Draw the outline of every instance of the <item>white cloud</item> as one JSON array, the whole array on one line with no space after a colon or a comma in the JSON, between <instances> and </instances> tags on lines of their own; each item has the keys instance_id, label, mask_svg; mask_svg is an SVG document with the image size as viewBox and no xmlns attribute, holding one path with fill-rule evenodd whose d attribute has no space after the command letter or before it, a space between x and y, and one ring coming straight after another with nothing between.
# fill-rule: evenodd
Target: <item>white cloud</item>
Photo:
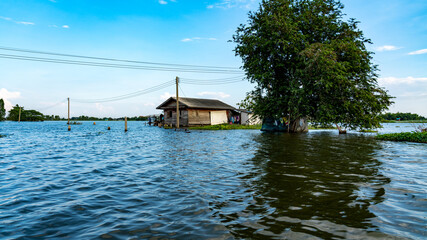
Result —
<instances>
[{"instance_id":1,"label":"white cloud","mask_svg":"<svg viewBox=\"0 0 427 240\"><path fill-rule=\"evenodd\" d=\"M163 5L167 4L168 3L164 0L159 0L159 3Z\"/></svg>"},{"instance_id":2,"label":"white cloud","mask_svg":"<svg viewBox=\"0 0 427 240\"><path fill-rule=\"evenodd\" d=\"M48 0L51 2L56 3L58 1L54 0Z\"/></svg>"},{"instance_id":3,"label":"white cloud","mask_svg":"<svg viewBox=\"0 0 427 240\"><path fill-rule=\"evenodd\" d=\"M173 96L173 94L172 96L169 92L165 92L164 94L159 97L163 100L165 100Z\"/></svg>"},{"instance_id":4,"label":"white cloud","mask_svg":"<svg viewBox=\"0 0 427 240\"><path fill-rule=\"evenodd\" d=\"M11 18L2 16L0 16L0 19L3 19L4 20L13 22L17 24L30 25L35 25L35 23L26 21L16 21Z\"/></svg>"},{"instance_id":5,"label":"white cloud","mask_svg":"<svg viewBox=\"0 0 427 240\"><path fill-rule=\"evenodd\" d=\"M195 37L191 38L185 38L180 41L185 42L189 42L197 40L203 40L214 41L218 40L215 38L211 38L213 37L207 38L198 37Z\"/></svg>"},{"instance_id":6,"label":"white cloud","mask_svg":"<svg viewBox=\"0 0 427 240\"><path fill-rule=\"evenodd\" d=\"M6 17L0 16L0 20L1 19L8 21L12 21L12 19L8 17Z\"/></svg>"},{"instance_id":7,"label":"white cloud","mask_svg":"<svg viewBox=\"0 0 427 240\"><path fill-rule=\"evenodd\" d=\"M385 85L392 84L410 84L418 82L427 82L427 77L425 78L415 78L410 76L408 77L403 78L389 77L380 78L379 77L378 82L383 84Z\"/></svg>"},{"instance_id":8,"label":"white cloud","mask_svg":"<svg viewBox=\"0 0 427 240\"><path fill-rule=\"evenodd\" d=\"M427 49L423 49L419 50L408 53L408 55L413 55L426 54L427 53Z\"/></svg>"},{"instance_id":9,"label":"white cloud","mask_svg":"<svg viewBox=\"0 0 427 240\"><path fill-rule=\"evenodd\" d=\"M63 25L62 28L70 29L68 28L71 28L67 25Z\"/></svg>"},{"instance_id":10,"label":"white cloud","mask_svg":"<svg viewBox=\"0 0 427 240\"><path fill-rule=\"evenodd\" d=\"M258 0L221 0L221 1L216 3L207 5L207 8L209 9L218 8L223 9L227 9L236 8L234 7L249 9L253 7L257 1Z\"/></svg>"},{"instance_id":11,"label":"white cloud","mask_svg":"<svg viewBox=\"0 0 427 240\"><path fill-rule=\"evenodd\" d=\"M142 105L147 106L155 106L155 104L151 102L147 102L149 103L145 103Z\"/></svg>"},{"instance_id":12,"label":"white cloud","mask_svg":"<svg viewBox=\"0 0 427 240\"><path fill-rule=\"evenodd\" d=\"M100 103L95 103L95 106L97 110L101 113L112 113L114 112L114 108L110 106L106 106Z\"/></svg>"},{"instance_id":13,"label":"white cloud","mask_svg":"<svg viewBox=\"0 0 427 240\"><path fill-rule=\"evenodd\" d=\"M375 48L376 50L381 52L382 51L392 51L397 50L402 48L400 47L399 47L391 45L386 45L382 46Z\"/></svg>"},{"instance_id":14,"label":"white cloud","mask_svg":"<svg viewBox=\"0 0 427 240\"><path fill-rule=\"evenodd\" d=\"M210 92L206 91L204 92L200 92L196 94L199 96L206 96L219 99L222 99L230 97L230 95L223 92Z\"/></svg>"},{"instance_id":15,"label":"white cloud","mask_svg":"<svg viewBox=\"0 0 427 240\"><path fill-rule=\"evenodd\" d=\"M21 96L20 92L10 92L6 89L5 88L1 88L0 91L0 99L1 97L4 101L5 105L5 108L8 112L12 107L13 105L12 102L9 100L13 99L17 99L21 97Z\"/></svg>"},{"instance_id":16,"label":"white cloud","mask_svg":"<svg viewBox=\"0 0 427 240\"><path fill-rule=\"evenodd\" d=\"M35 25L35 23L31 22L19 21L15 22L18 24L29 25Z\"/></svg>"}]
</instances>

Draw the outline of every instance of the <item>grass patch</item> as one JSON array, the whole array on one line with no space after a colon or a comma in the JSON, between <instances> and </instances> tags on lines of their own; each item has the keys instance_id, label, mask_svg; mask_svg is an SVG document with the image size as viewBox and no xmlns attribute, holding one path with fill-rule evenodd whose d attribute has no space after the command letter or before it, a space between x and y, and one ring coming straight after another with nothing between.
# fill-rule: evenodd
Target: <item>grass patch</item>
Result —
<instances>
[{"instance_id":1,"label":"grass patch","mask_svg":"<svg viewBox=\"0 0 427 240\"><path fill-rule=\"evenodd\" d=\"M308 129L311 130L327 129L337 129L336 127L332 126L313 126L309 125Z\"/></svg>"},{"instance_id":2,"label":"grass patch","mask_svg":"<svg viewBox=\"0 0 427 240\"><path fill-rule=\"evenodd\" d=\"M427 123L427 120L403 120L399 121L395 120L384 120L380 122L383 123Z\"/></svg>"},{"instance_id":3,"label":"grass patch","mask_svg":"<svg viewBox=\"0 0 427 240\"><path fill-rule=\"evenodd\" d=\"M423 143L427 143L427 132L404 132L402 133L380 134L375 137L375 138L379 140L394 141L403 141L412 142Z\"/></svg>"},{"instance_id":4,"label":"grass patch","mask_svg":"<svg viewBox=\"0 0 427 240\"><path fill-rule=\"evenodd\" d=\"M199 126L189 127L186 129L195 130L229 130L244 129L257 130L261 129L261 125L248 125L230 124L218 124L220 125L215 125Z\"/></svg>"},{"instance_id":5,"label":"grass patch","mask_svg":"<svg viewBox=\"0 0 427 240\"><path fill-rule=\"evenodd\" d=\"M363 130L359 130L358 132L369 133L374 133L378 132L378 130L368 129L361 129Z\"/></svg>"}]
</instances>

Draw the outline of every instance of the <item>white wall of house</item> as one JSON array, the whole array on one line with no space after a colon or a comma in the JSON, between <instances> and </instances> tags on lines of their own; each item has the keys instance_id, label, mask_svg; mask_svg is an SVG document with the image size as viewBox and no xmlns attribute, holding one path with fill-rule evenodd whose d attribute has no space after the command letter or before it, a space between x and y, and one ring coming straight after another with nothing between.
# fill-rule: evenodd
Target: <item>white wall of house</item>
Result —
<instances>
[{"instance_id":1,"label":"white wall of house","mask_svg":"<svg viewBox=\"0 0 427 240\"><path fill-rule=\"evenodd\" d=\"M226 123L228 122L227 113L227 111L226 110L222 110L220 111L210 111L211 125L214 125Z\"/></svg>"},{"instance_id":2,"label":"white wall of house","mask_svg":"<svg viewBox=\"0 0 427 240\"><path fill-rule=\"evenodd\" d=\"M257 117L254 117L252 113L241 112L241 124L244 125L252 125L261 124L261 120Z\"/></svg>"}]
</instances>

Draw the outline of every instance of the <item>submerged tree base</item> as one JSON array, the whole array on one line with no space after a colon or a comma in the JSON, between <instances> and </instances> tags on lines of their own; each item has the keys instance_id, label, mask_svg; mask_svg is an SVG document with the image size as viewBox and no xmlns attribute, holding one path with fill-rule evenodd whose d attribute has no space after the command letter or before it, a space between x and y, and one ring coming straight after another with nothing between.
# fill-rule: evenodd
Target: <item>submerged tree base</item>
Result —
<instances>
[{"instance_id":1,"label":"submerged tree base","mask_svg":"<svg viewBox=\"0 0 427 240\"><path fill-rule=\"evenodd\" d=\"M427 132L404 132L402 133L380 134L375 137L375 138L379 140L394 141L403 141L412 142L423 143L427 143Z\"/></svg>"}]
</instances>

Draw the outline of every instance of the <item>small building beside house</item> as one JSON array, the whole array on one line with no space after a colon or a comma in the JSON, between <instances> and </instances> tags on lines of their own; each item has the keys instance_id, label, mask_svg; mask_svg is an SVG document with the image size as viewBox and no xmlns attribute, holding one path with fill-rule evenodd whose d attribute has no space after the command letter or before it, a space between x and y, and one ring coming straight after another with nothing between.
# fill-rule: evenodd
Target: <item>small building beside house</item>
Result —
<instances>
[{"instance_id":1,"label":"small building beside house","mask_svg":"<svg viewBox=\"0 0 427 240\"><path fill-rule=\"evenodd\" d=\"M260 118L254 115L251 111L244 109L239 109L236 111L240 113L240 124L245 125L252 125L261 124L262 122Z\"/></svg>"},{"instance_id":2,"label":"small building beside house","mask_svg":"<svg viewBox=\"0 0 427 240\"><path fill-rule=\"evenodd\" d=\"M213 99L184 98L183 98L179 98L180 126L190 126L211 125L215 125L219 124L228 123L230 119L238 114L235 108L221 101ZM172 126L176 125L176 97L171 97L158 106L156 109L160 109L164 111L164 124Z\"/></svg>"}]
</instances>

